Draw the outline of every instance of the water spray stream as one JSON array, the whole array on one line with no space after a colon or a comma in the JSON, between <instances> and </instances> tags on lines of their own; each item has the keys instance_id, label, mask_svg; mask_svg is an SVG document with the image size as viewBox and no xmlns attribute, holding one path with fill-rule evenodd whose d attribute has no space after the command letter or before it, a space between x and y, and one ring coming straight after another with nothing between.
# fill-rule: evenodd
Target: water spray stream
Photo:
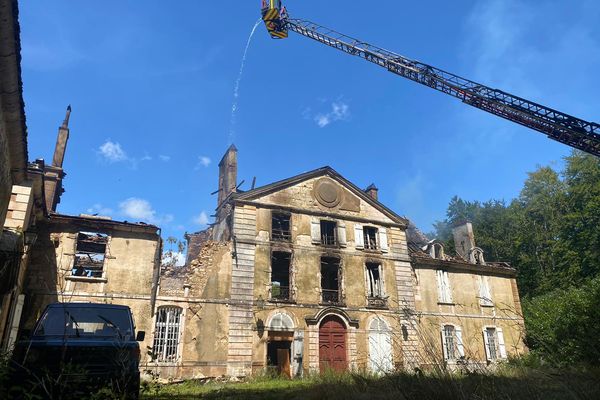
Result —
<instances>
[{"instance_id":1,"label":"water spray stream","mask_svg":"<svg viewBox=\"0 0 600 400\"><path fill-rule=\"evenodd\" d=\"M259 18L255 24L248 38L246 46L243 55L241 63L238 77L235 84L233 96L233 102L231 112L230 126L229 135L229 144L232 144L234 138L235 130L236 116L238 108L239 88L242 77L246 59L247 53L252 40L254 34L257 28L263 20Z\"/></svg>"}]
</instances>

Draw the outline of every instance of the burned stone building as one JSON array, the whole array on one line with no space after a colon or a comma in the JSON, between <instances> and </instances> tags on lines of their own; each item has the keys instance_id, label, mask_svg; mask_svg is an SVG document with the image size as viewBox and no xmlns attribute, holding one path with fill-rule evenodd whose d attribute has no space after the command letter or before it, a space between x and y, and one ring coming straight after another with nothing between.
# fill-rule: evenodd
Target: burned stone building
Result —
<instances>
[{"instance_id":1,"label":"burned stone building","mask_svg":"<svg viewBox=\"0 0 600 400\"><path fill-rule=\"evenodd\" d=\"M447 256L441 243L427 240L408 220L379 203L375 185L362 190L328 166L244 192L237 189L237 149L231 146L219 164L219 188L215 222L208 230L187 236L190 248L186 267L161 275L153 336L152 360L145 367L166 376L244 376L271 368L292 377L325 370L365 369L377 372L435 364L451 366L460 364L487 365L525 351L522 338L523 327L514 269L503 263L485 262L482 250L476 247L471 225L467 222L454 227L458 256Z\"/></svg>"}]
</instances>

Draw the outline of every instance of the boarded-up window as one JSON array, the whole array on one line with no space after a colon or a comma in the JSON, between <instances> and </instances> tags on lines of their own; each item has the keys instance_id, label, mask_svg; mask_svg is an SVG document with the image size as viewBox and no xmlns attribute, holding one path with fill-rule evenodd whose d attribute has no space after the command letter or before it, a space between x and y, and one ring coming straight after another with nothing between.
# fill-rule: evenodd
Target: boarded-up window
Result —
<instances>
[{"instance_id":1,"label":"boarded-up window","mask_svg":"<svg viewBox=\"0 0 600 400\"><path fill-rule=\"evenodd\" d=\"M180 338L182 309L179 307L168 306L166 307L160 307L157 312L153 348L153 360L161 362L176 362L179 356L178 351Z\"/></svg>"},{"instance_id":2,"label":"boarded-up window","mask_svg":"<svg viewBox=\"0 0 600 400\"><path fill-rule=\"evenodd\" d=\"M108 235L100 233L88 232L79 232L77 238L75 256L72 272L72 276L81 276L86 277L101 278L103 275L104 264L108 240Z\"/></svg>"}]
</instances>

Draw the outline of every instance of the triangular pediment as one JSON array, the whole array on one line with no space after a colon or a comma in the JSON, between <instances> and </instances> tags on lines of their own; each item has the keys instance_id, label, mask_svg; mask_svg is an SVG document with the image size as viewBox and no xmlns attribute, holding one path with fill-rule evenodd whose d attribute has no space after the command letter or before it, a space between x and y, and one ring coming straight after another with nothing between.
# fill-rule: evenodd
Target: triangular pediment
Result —
<instances>
[{"instance_id":1,"label":"triangular pediment","mask_svg":"<svg viewBox=\"0 0 600 400\"><path fill-rule=\"evenodd\" d=\"M330 167L324 167L242 193L237 193L233 200L257 203L273 206L279 206L310 211L333 212L347 214L375 221L406 225L408 220L398 215L370 196Z\"/></svg>"}]
</instances>

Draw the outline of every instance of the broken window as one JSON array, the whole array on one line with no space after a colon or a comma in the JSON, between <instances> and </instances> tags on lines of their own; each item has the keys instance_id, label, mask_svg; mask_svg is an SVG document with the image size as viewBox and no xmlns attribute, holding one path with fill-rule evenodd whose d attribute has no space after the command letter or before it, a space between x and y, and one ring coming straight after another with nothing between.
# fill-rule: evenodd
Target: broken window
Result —
<instances>
[{"instance_id":1,"label":"broken window","mask_svg":"<svg viewBox=\"0 0 600 400\"><path fill-rule=\"evenodd\" d=\"M368 307L381 308L387 308L387 300L384 293L383 280L383 271L380 263L366 263L367 281L367 288L368 292L367 303Z\"/></svg>"},{"instance_id":2,"label":"broken window","mask_svg":"<svg viewBox=\"0 0 600 400\"><path fill-rule=\"evenodd\" d=\"M338 258L330 257L321 257L321 278L322 298L322 302L326 304L340 304L340 277L341 272L340 267L340 261Z\"/></svg>"},{"instance_id":3,"label":"broken window","mask_svg":"<svg viewBox=\"0 0 600 400\"><path fill-rule=\"evenodd\" d=\"M180 328L182 312L181 307L167 306L165 307L160 307L157 312L153 348L153 360L161 362L176 362L179 356L178 352L180 337Z\"/></svg>"},{"instance_id":4,"label":"broken window","mask_svg":"<svg viewBox=\"0 0 600 400\"><path fill-rule=\"evenodd\" d=\"M321 244L326 245L330 245L332 246L337 244L337 240L336 229L337 225L335 221L331 221L321 220L320 222L321 240Z\"/></svg>"},{"instance_id":5,"label":"broken window","mask_svg":"<svg viewBox=\"0 0 600 400\"><path fill-rule=\"evenodd\" d=\"M278 300L287 301L291 299L290 294L290 269L291 253L285 252L273 252L271 259L271 299Z\"/></svg>"},{"instance_id":6,"label":"broken window","mask_svg":"<svg viewBox=\"0 0 600 400\"><path fill-rule=\"evenodd\" d=\"M73 263L72 275L77 276L99 278L103 277L103 270L108 240L108 235L100 233L86 232L79 232L77 238L74 265Z\"/></svg>"},{"instance_id":7,"label":"broken window","mask_svg":"<svg viewBox=\"0 0 600 400\"><path fill-rule=\"evenodd\" d=\"M277 241L284 241L288 242L291 241L290 218L290 214L276 212L272 212L272 228L271 232L272 236L272 240Z\"/></svg>"},{"instance_id":8,"label":"broken window","mask_svg":"<svg viewBox=\"0 0 600 400\"><path fill-rule=\"evenodd\" d=\"M377 239L378 229L374 227L364 227L363 230L364 241L364 245L365 249L377 250L378 246Z\"/></svg>"}]
</instances>

